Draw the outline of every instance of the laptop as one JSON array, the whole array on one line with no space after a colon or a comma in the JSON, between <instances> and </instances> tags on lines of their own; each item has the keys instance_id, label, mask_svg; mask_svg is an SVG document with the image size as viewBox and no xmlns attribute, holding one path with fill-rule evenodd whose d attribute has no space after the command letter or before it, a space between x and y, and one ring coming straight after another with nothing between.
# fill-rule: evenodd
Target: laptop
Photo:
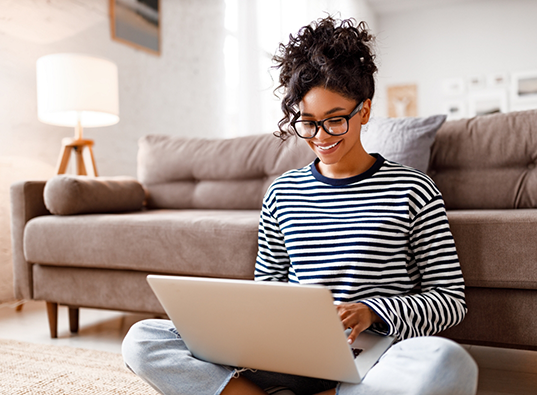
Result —
<instances>
[{"instance_id":1,"label":"laptop","mask_svg":"<svg viewBox=\"0 0 537 395\"><path fill-rule=\"evenodd\" d=\"M354 383L358 383L394 341L394 337L388 337L366 332L361 333L351 346L347 341L347 335L338 316L330 290L323 286L300 285L287 283L172 276L149 275L146 279L191 352L196 358L219 364Z\"/></svg>"}]
</instances>

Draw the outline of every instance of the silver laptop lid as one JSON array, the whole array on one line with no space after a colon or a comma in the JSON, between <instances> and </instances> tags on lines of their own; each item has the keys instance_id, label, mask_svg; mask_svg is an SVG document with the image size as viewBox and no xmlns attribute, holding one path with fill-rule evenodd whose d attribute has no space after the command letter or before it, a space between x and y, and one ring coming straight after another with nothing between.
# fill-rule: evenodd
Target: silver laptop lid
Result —
<instances>
[{"instance_id":1,"label":"silver laptop lid","mask_svg":"<svg viewBox=\"0 0 537 395\"><path fill-rule=\"evenodd\" d=\"M370 334L361 334L352 347L365 348L356 361L336 311L330 291L326 287L298 285L285 283L150 275L147 280L193 355L200 359L220 364L356 383L360 382L362 377L392 343L394 339Z\"/></svg>"}]
</instances>

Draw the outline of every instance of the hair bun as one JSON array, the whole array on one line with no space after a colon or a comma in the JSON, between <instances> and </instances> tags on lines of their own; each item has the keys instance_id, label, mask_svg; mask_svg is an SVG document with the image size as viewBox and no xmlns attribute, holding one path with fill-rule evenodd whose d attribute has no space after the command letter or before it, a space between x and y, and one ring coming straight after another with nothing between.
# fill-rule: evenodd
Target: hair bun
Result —
<instances>
[{"instance_id":1,"label":"hair bun","mask_svg":"<svg viewBox=\"0 0 537 395\"><path fill-rule=\"evenodd\" d=\"M372 99L375 91L374 73L378 70L374 62L375 56L372 49L374 38L369 32L365 22L356 23L355 19L337 20L329 16L301 28L295 36L290 35L288 44L280 43L278 52L273 58L276 68L280 70L279 85L276 90L284 89L282 104L284 116L279 123L279 136L285 140L288 133L287 127L292 118L298 115L298 104L311 89L320 85L358 102L368 99Z\"/></svg>"}]
</instances>

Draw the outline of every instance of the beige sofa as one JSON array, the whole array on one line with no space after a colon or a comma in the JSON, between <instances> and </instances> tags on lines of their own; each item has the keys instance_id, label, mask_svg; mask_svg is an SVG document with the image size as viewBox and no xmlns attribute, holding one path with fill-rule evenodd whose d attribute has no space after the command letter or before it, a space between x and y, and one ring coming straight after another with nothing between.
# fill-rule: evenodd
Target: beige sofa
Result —
<instances>
[{"instance_id":1,"label":"beige sofa","mask_svg":"<svg viewBox=\"0 0 537 395\"><path fill-rule=\"evenodd\" d=\"M258 217L264 192L273 179L288 169L304 166L314 158L307 145L292 138L283 144L271 135L257 135L226 140L187 139L167 136L147 136L141 140L138 158L138 178L148 193L147 208L132 212L67 215L50 215L43 198L45 182L25 181L14 184L11 189L13 249L16 297L23 299L47 300L51 336L57 336L57 304L70 306L71 332L78 330L78 307L87 307L161 314L163 310L145 282L146 274L153 273L251 279L256 258ZM519 113L500 114L444 123L438 132L431 150L429 172L443 193L467 286L468 315L462 324L445 332L444 335L465 343L537 349L537 169L537 110Z\"/></svg>"}]
</instances>

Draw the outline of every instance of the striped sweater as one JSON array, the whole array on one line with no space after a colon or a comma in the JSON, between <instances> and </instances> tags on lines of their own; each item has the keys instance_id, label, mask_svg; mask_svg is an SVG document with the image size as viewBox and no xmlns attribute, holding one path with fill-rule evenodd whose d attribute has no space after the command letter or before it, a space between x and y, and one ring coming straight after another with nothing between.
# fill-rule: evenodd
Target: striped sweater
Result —
<instances>
[{"instance_id":1,"label":"striped sweater","mask_svg":"<svg viewBox=\"0 0 537 395\"><path fill-rule=\"evenodd\" d=\"M271 185L264 198L259 227L259 246L254 279L261 281L279 281L306 284L322 284L330 289L336 303L361 302L369 306L385 323L372 325L374 331L402 339L417 336L432 335L461 322L466 313L464 282L441 194L431 179L421 172L384 159L378 154L375 164L367 171L357 176L345 179L330 179L320 174L315 166L319 159L304 168L286 172Z\"/></svg>"}]
</instances>

